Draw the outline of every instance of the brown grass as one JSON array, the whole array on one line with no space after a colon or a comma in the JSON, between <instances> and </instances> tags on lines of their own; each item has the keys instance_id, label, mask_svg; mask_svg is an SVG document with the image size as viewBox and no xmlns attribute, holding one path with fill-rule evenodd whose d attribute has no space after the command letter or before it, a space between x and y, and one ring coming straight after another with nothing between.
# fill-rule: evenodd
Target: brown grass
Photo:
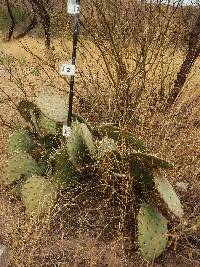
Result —
<instances>
[{"instance_id":1,"label":"brown grass","mask_svg":"<svg viewBox=\"0 0 200 267\"><path fill-rule=\"evenodd\" d=\"M198 266L200 257L199 236L188 236L183 233L184 224L175 224L172 232L173 240L175 240L169 250L151 265L143 262L131 243L131 236L123 235L118 231L112 228L112 220L105 211L107 202L95 203L92 196L88 196L90 200L85 199L83 206L74 206L70 199L74 193L64 196L60 200L52 216L38 222L32 221L25 216L23 208L18 200L13 197L12 193L1 192L0 197L1 208L0 213L0 240L9 246L11 266L25 267L34 266L71 266L102 266L118 267L129 266ZM144 101L140 105L137 124L126 125L132 132L146 141L149 151L169 160L175 163L175 169L167 174L178 193L182 201L186 215L184 221L189 223L200 211L199 203L200 199L200 156L199 152L200 142L200 97L199 62L197 62L180 97L171 111L167 115L160 112L153 112L155 107L149 108L149 104ZM15 77L20 79L16 81L9 73L3 70L0 74L1 79L0 86L16 103L23 95L24 89L30 99L41 89L55 90L64 95L67 88L67 82L58 75L57 71L60 61L64 59L62 52L63 45L55 39L56 55L58 59L55 71L33 56L33 53L44 59L44 48L42 40L25 38L22 43L14 41L7 43L0 43L0 51L12 55L16 58L26 58L26 63L19 67L17 60L12 67L18 67L15 71ZM19 123L12 103L8 106L8 99L5 94L1 92L0 96L1 104L0 113L8 122L14 118L14 122ZM102 74L101 63L98 59L98 53L90 43L90 50L95 57L90 56L85 60L91 63L90 70L94 76ZM1 127L0 131L1 165L3 163L7 138L10 131L7 127ZM177 59L172 62L170 69L170 75L165 84L170 84L180 66L183 55L181 51L177 55ZM101 120L93 109L83 111L80 106L76 106L77 110L88 115L95 122ZM149 86L157 86L160 80L158 68L157 74L149 74ZM186 182L190 185L187 191L182 190L175 185L179 181ZM81 83L78 76L77 89L78 93L82 93ZM79 57L78 62L81 69L85 63ZM168 63L172 60L167 50L166 59ZM67 55L70 56L70 47L67 43ZM19 81L23 82L23 90L19 86ZM106 87L106 81L103 81L102 89ZM85 69L86 76L92 75ZM31 51L26 51L23 46ZM96 99L102 95L100 95L96 95ZM39 75L36 74L39 68ZM96 216L94 221L93 214Z\"/></svg>"}]
</instances>

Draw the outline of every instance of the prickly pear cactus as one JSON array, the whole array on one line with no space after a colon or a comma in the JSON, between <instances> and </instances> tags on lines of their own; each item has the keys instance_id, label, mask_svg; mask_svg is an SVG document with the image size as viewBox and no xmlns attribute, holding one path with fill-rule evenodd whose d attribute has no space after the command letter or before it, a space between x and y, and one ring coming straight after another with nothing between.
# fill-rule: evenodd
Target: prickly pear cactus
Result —
<instances>
[{"instance_id":1,"label":"prickly pear cactus","mask_svg":"<svg viewBox=\"0 0 200 267\"><path fill-rule=\"evenodd\" d=\"M173 168L173 164L157 157L153 155L139 152L135 151L132 151L126 155L126 161L129 162L129 169L131 176L137 178L139 182L151 185L155 184L154 183L154 179L153 174L154 170L163 168L164 169L169 169Z\"/></svg>"},{"instance_id":2,"label":"prickly pear cactus","mask_svg":"<svg viewBox=\"0 0 200 267\"><path fill-rule=\"evenodd\" d=\"M86 174L104 182L99 181L98 186L107 186L100 191L108 193L111 187L112 198L120 203L124 203L126 210L130 203L135 203L135 208L140 204L135 201L144 197L147 201L159 193L164 202L172 213L181 219L183 211L179 200L170 183L158 173L159 169L169 169L174 166L165 160L159 158L153 155L145 153L145 146L142 140L137 139L130 133L120 128L109 125L105 125L95 128L90 125L85 119L76 114L72 115L72 130L70 135L67 139L61 136L62 129L62 124L66 122L68 111L67 105L65 99L58 95L43 92L39 94L34 104L27 100L23 100L18 104L17 108L22 117L26 120L28 130L24 129L15 131L10 138L8 145L8 150L9 154L13 154L8 160L2 171L0 182L6 185L12 184L15 188L18 197L23 200L27 214L34 216L39 216L48 213L55 203L57 196L57 192L61 192L60 189L67 189L80 183ZM137 217L138 227L138 241L142 256L146 260L152 260L160 255L165 249L168 243L167 232L167 220L153 207L148 204L142 204ZM97 181L93 178L92 182ZM34 144L32 137L34 137Z\"/></svg>"},{"instance_id":3,"label":"prickly pear cactus","mask_svg":"<svg viewBox=\"0 0 200 267\"><path fill-rule=\"evenodd\" d=\"M58 95L54 94L50 94L46 92L44 92L39 94L35 101L36 106L37 106L44 115L50 119L56 122L65 122L68 113L67 112L68 110L67 105L65 99Z\"/></svg>"},{"instance_id":4,"label":"prickly pear cactus","mask_svg":"<svg viewBox=\"0 0 200 267\"><path fill-rule=\"evenodd\" d=\"M61 145L61 139L60 141L59 137L52 135L47 135L45 136L40 139L41 145L42 145L44 149L56 149L60 147Z\"/></svg>"},{"instance_id":5,"label":"prickly pear cactus","mask_svg":"<svg viewBox=\"0 0 200 267\"><path fill-rule=\"evenodd\" d=\"M7 150L10 155L11 155L15 152L23 151L24 152L30 152L34 145L34 142L29 131L25 129L20 129L15 131L11 134L11 135L8 142Z\"/></svg>"},{"instance_id":6,"label":"prickly pear cactus","mask_svg":"<svg viewBox=\"0 0 200 267\"><path fill-rule=\"evenodd\" d=\"M70 160L66 149L65 148L61 148L63 149L58 150L53 157L53 159L55 163L54 167L55 171L54 170L52 182L53 183L57 184L57 186L60 186L66 188L76 185L79 181L80 176L80 172L75 168Z\"/></svg>"},{"instance_id":7,"label":"prickly pear cactus","mask_svg":"<svg viewBox=\"0 0 200 267\"><path fill-rule=\"evenodd\" d=\"M41 170L41 175L44 176L47 174L50 167L51 155L53 155L55 153L54 149L47 149L49 150L45 150L45 151L41 157L40 162L39 160L38 165Z\"/></svg>"},{"instance_id":8,"label":"prickly pear cactus","mask_svg":"<svg viewBox=\"0 0 200 267\"><path fill-rule=\"evenodd\" d=\"M146 204L142 204L137 217L138 225L138 241L142 256L145 260L153 260L161 254L165 249L167 245L168 241L168 236L167 221L165 217L164 217L151 206Z\"/></svg>"},{"instance_id":9,"label":"prickly pear cactus","mask_svg":"<svg viewBox=\"0 0 200 267\"><path fill-rule=\"evenodd\" d=\"M28 178L26 182L22 187L22 199L26 208L26 213L29 215L34 216L38 216L43 215L49 212L53 206L54 203L56 199L57 193L55 187L47 180L43 177L37 176L33 176L29 178Z\"/></svg>"},{"instance_id":10,"label":"prickly pear cactus","mask_svg":"<svg viewBox=\"0 0 200 267\"><path fill-rule=\"evenodd\" d=\"M93 132L93 128L91 124L86 121L83 117L75 113L73 113L72 116L73 122L85 123L84 124L86 125L90 132Z\"/></svg>"},{"instance_id":11,"label":"prickly pear cactus","mask_svg":"<svg viewBox=\"0 0 200 267\"><path fill-rule=\"evenodd\" d=\"M143 162L140 160L135 158L134 160L132 159L130 160L129 165L129 171L131 176L138 179L137 180L138 182L147 185L153 185L153 180L152 169L149 169L147 165L146 167Z\"/></svg>"},{"instance_id":12,"label":"prickly pear cactus","mask_svg":"<svg viewBox=\"0 0 200 267\"><path fill-rule=\"evenodd\" d=\"M146 149L143 141L134 137L132 134L117 127L110 125L103 125L99 127L98 127L96 132L102 137L105 136L112 139L116 142L120 144L123 142L125 142L127 146L138 151L144 152Z\"/></svg>"},{"instance_id":13,"label":"prickly pear cactus","mask_svg":"<svg viewBox=\"0 0 200 267\"><path fill-rule=\"evenodd\" d=\"M31 113L34 113L37 118L39 114L39 111L36 105L30 101L26 100L21 100L23 101L20 101L17 107L18 112L20 113L21 117L25 119L25 121L31 123L32 125L32 120Z\"/></svg>"},{"instance_id":14,"label":"prickly pear cactus","mask_svg":"<svg viewBox=\"0 0 200 267\"><path fill-rule=\"evenodd\" d=\"M22 177L25 178L35 174L40 176L41 172L41 171L36 162L28 153L22 152L18 152L14 154L7 160L7 161L3 169L1 176L1 181L2 181L4 185L8 185L18 180Z\"/></svg>"},{"instance_id":15,"label":"prickly pear cactus","mask_svg":"<svg viewBox=\"0 0 200 267\"><path fill-rule=\"evenodd\" d=\"M79 128L79 132L82 137L84 143L88 150L90 154L91 155L93 156L95 154L96 150L93 140L93 137L91 133L86 124L82 123L80 123L78 127Z\"/></svg>"},{"instance_id":16,"label":"prickly pear cactus","mask_svg":"<svg viewBox=\"0 0 200 267\"><path fill-rule=\"evenodd\" d=\"M22 188L25 182L26 181L20 181L16 184L15 189L15 193L17 198L21 200L22 194Z\"/></svg>"},{"instance_id":17,"label":"prickly pear cactus","mask_svg":"<svg viewBox=\"0 0 200 267\"><path fill-rule=\"evenodd\" d=\"M102 158L108 153L117 149L117 146L113 139L105 137L105 138L103 139L99 142L98 143L97 148L98 146L97 154L97 158Z\"/></svg>"},{"instance_id":18,"label":"prickly pear cactus","mask_svg":"<svg viewBox=\"0 0 200 267\"><path fill-rule=\"evenodd\" d=\"M57 123L45 116L46 115L41 114L39 120L39 122L38 123L42 133L45 135L56 135L58 133L59 129L58 123Z\"/></svg>"},{"instance_id":19,"label":"prickly pear cactus","mask_svg":"<svg viewBox=\"0 0 200 267\"><path fill-rule=\"evenodd\" d=\"M168 169L172 169L174 166L173 164L167 161L150 154L143 153L135 151L131 151L131 152L128 156L128 160L134 164L135 161L139 161L143 163L144 168L152 170L154 168Z\"/></svg>"},{"instance_id":20,"label":"prickly pear cactus","mask_svg":"<svg viewBox=\"0 0 200 267\"><path fill-rule=\"evenodd\" d=\"M154 175L155 188L156 188L159 193L161 198L162 198L167 205L169 209L173 214L179 218L181 218L183 215L183 211L181 203L177 195L172 186L167 179L157 172Z\"/></svg>"},{"instance_id":21,"label":"prickly pear cactus","mask_svg":"<svg viewBox=\"0 0 200 267\"><path fill-rule=\"evenodd\" d=\"M72 128L72 132L67 142L67 151L71 161L73 162L75 166L80 167L81 167L91 162L91 157L95 152L95 147L94 143L92 139L92 136L89 130L85 124L81 123L74 123Z\"/></svg>"}]
</instances>

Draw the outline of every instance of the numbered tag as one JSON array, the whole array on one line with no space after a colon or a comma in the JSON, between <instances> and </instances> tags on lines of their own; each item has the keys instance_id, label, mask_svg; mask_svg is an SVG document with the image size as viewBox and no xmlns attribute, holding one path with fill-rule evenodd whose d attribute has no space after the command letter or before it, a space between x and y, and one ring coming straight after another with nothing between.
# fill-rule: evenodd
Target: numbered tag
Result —
<instances>
[{"instance_id":1,"label":"numbered tag","mask_svg":"<svg viewBox=\"0 0 200 267\"><path fill-rule=\"evenodd\" d=\"M70 136L71 132L71 127L67 126L68 125L63 125L63 136L68 138Z\"/></svg>"},{"instance_id":2,"label":"numbered tag","mask_svg":"<svg viewBox=\"0 0 200 267\"><path fill-rule=\"evenodd\" d=\"M61 67L60 71L60 75L64 75L71 76L75 75L75 65L63 64Z\"/></svg>"},{"instance_id":3,"label":"numbered tag","mask_svg":"<svg viewBox=\"0 0 200 267\"><path fill-rule=\"evenodd\" d=\"M69 14L75 15L80 13L80 4L78 4L77 5L76 0L68 0L67 10Z\"/></svg>"}]
</instances>

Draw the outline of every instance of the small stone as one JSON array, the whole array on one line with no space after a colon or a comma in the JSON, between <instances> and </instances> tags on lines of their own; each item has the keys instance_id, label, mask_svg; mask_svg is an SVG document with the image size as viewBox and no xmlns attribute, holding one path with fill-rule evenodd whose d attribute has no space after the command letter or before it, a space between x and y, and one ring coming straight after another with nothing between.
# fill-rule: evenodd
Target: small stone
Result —
<instances>
[{"instance_id":1,"label":"small stone","mask_svg":"<svg viewBox=\"0 0 200 267\"><path fill-rule=\"evenodd\" d=\"M3 267L7 267L8 265L8 254L6 246L0 245L0 266Z\"/></svg>"},{"instance_id":2,"label":"small stone","mask_svg":"<svg viewBox=\"0 0 200 267\"><path fill-rule=\"evenodd\" d=\"M177 182L176 185L178 187L184 191L188 191L187 190L189 186L189 183L181 182Z\"/></svg>"}]
</instances>

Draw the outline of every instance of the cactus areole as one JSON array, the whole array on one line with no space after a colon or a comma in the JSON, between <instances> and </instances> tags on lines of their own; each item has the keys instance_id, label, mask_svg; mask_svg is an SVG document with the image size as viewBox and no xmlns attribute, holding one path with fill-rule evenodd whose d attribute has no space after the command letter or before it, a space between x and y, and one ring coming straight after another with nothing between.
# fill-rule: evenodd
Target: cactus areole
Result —
<instances>
[{"instance_id":1,"label":"cactus areole","mask_svg":"<svg viewBox=\"0 0 200 267\"><path fill-rule=\"evenodd\" d=\"M78 20L79 12L76 12L76 14L74 14L74 18L73 35L73 43L72 60L72 65L75 65L76 61L76 53L78 41ZM74 76L73 74L70 78L70 84L69 101L68 111L67 126L70 127L71 127L72 121L72 109L73 105L74 87ZM75 1L77 6L80 6L80 0L77 0ZM69 5L70 3L72 1L69 1Z\"/></svg>"}]
</instances>

